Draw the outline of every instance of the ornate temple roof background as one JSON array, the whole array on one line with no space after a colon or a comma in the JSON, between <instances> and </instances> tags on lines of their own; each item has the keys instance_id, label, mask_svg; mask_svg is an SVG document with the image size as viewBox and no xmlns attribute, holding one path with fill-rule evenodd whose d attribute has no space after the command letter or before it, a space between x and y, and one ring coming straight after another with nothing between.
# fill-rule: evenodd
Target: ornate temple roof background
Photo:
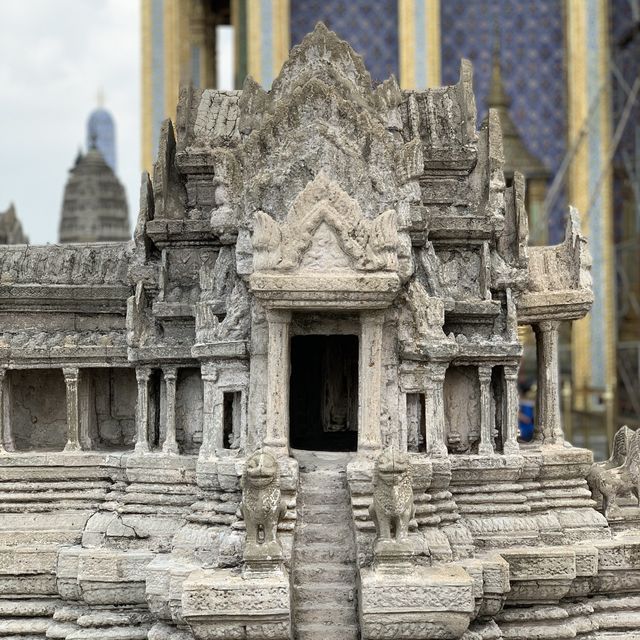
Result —
<instances>
[{"instance_id":1,"label":"ornate temple roof background","mask_svg":"<svg viewBox=\"0 0 640 640\"><path fill-rule=\"evenodd\" d=\"M509 112L528 150L535 156L554 174L558 169L566 151L566 103L564 74L565 54L563 44L564 18L561 0L548 0L531 2L479 0L468 2L461 0L453 0L441 3L442 81L446 84L455 84L459 71L459 58L470 58L474 64L474 85L480 121L486 117L492 62L492 51L495 38L498 34L501 41L500 53L505 90L511 100ZM554 209L550 218L549 241L560 242L564 229L565 203L562 199Z\"/></svg>"},{"instance_id":2,"label":"ornate temple roof background","mask_svg":"<svg viewBox=\"0 0 640 640\"><path fill-rule=\"evenodd\" d=\"M291 8L290 23L292 44L299 43L306 34L312 31L318 21L324 22L327 27L335 32L342 38L350 42L351 46L363 56L366 66L374 81L381 82L392 74L398 76L399 35L398 30L398 0L379 0L363 3L346 0L291 0Z\"/></svg>"}]
</instances>

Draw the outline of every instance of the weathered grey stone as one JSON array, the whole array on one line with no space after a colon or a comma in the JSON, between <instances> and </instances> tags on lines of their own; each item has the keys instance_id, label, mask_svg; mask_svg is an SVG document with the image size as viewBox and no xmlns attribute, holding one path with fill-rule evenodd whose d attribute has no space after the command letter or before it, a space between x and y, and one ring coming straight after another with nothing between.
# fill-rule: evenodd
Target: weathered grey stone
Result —
<instances>
[{"instance_id":1,"label":"weathered grey stone","mask_svg":"<svg viewBox=\"0 0 640 640\"><path fill-rule=\"evenodd\" d=\"M248 78L242 91L182 89L176 125L165 121L152 180L144 173L134 239L128 243L0 248L0 635L10 638L231 640L473 639L635 638L640 612L640 508L637 501L637 436L627 429L620 432L612 459L594 468L592 453L565 443L559 412L558 322L581 318L591 306L590 259L576 210L570 211L565 240L555 247L529 247L523 177L505 186L500 116L493 109L477 131L471 64L463 60L457 85L404 92L393 78L375 87L359 55L320 24L292 53L268 92ZM518 443L518 324L533 324L538 344L538 413L533 443Z\"/></svg>"}]
</instances>

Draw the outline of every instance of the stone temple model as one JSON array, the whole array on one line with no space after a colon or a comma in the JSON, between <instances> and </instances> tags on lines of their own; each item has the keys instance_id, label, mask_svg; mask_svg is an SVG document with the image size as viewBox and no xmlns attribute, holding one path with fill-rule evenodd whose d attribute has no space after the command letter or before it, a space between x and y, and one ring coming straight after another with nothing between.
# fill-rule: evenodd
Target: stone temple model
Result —
<instances>
[{"instance_id":1,"label":"stone temple model","mask_svg":"<svg viewBox=\"0 0 640 640\"><path fill-rule=\"evenodd\" d=\"M0 342L0 639L235 640L638 639L640 624L639 442L633 430L620 430L611 460L594 467L591 453L565 443L559 413L557 336L559 322L583 317L591 306L590 256L574 209L568 215L565 240L557 246L529 247L522 176L505 188L501 131L495 110L477 129L470 63L463 61L458 85L404 92L392 78L375 87L358 54L320 24L292 53L268 92L248 78L242 91L183 90L176 124L166 121L152 181L145 174L133 242L0 248L2 334ZM538 350L538 419L533 443L517 443L519 323L534 326Z\"/></svg>"}]
</instances>

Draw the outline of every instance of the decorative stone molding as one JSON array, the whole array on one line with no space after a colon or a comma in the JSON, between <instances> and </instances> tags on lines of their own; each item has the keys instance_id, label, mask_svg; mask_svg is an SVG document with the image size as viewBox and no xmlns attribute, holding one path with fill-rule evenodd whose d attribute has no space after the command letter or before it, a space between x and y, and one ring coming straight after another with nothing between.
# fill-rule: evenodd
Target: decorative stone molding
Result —
<instances>
[{"instance_id":1,"label":"decorative stone molding","mask_svg":"<svg viewBox=\"0 0 640 640\"><path fill-rule=\"evenodd\" d=\"M372 220L364 217L359 204L321 171L295 199L284 221L279 223L263 211L256 212L253 236L253 272L249 280L252 292L270 305L292 306L309 305L344 307L367 307L388 306L400 287L398 252L399 243L395 211L388 210Z\"/></svg>"},{"instance_id":2,"label":"decorative stone molding","mask_svg":"<svg viewBox=\"0 0 640 640\"><path fill-rule=\"evenodd\" d=\"M315 272L340 271L379 271L398 272L397 250L398 246L395 212L390 209L372 220L365 219L358 204L322 171L304 189L293 203L284 222L279 224L263 211L256 212L253 238L254 256L254 271L259 272L267 271L290 272L297 270ZM327 225L323 232L324 255L317 247L317 253L308 255L322 225Z\"/></svg>"},{"instance_id":3,"label":"decorative stone molding","mask_svg":"<svg viewBox=\"0 0 640 640\"><path fill-rule=\"evenodd\" d=\"M527 289L518 299L518 323L523 324L533 324L545 319L557 320L581 318L588 312L593 302L592 282L590 273L592 261L585 236L582 234L579 213L574 207L570 207L565 233L564 242L559 245L529 248L529 260L528 265L529 283Z\"/></svg>"}]
</instances>

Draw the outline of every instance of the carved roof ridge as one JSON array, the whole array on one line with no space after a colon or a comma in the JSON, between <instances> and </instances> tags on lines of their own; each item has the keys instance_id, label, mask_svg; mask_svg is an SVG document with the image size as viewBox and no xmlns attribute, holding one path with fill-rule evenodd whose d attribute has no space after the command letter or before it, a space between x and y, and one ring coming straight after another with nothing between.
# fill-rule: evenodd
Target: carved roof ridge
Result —
<instances>
[{"instance_id":1,"label":"carved roof ridge","mask_svg":"<svg viewBox=\"0 0 640 640\"><path fill-rule=\"evenodd\" d=\"M315 75L320 71L324 71L326 76L347 81L354 92L362 97L369 97L374 91L373 82L361 56L353 49L349 43L343 40L334 32L328 29L322 22L318 22L313 32L306 35L300 43L292 48L277 77L273 82L269 93L276 99L280 99L285 94L292 92L310 72Z\"/></svg>"}]
</instances>

